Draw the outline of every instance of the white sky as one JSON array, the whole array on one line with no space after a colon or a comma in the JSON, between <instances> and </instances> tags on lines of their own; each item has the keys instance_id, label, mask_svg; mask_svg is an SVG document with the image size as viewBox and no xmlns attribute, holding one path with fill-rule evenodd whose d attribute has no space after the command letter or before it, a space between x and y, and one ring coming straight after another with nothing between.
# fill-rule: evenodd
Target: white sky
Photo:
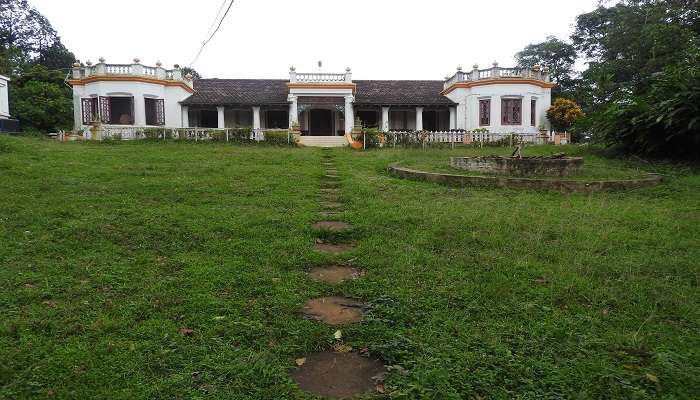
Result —
<instances>
[{"instance_id":1,"label":"white sky","mask_svg":"<svg viewBox=\"0 0 700 400\"><path fill-rule=\"evenodd\" d=\"M528 44L542 41L550 34L566 39L572 31L576 15L595 9L597 0L501 0L494 1L444 0L417 1L398 0L237 0L216 36L207 46L194 67L206 78L287 78L289 65L295 65L300 73L318 71L317 61L322 59L324 72L343 72L346 66L353 68L353 79L439 79L452 74L459 63L468 71L475 62L485 69L496 59L502 67L514 66L513 55ZM145 65L153 65L160 59L167 69L176 63L186 66L193 60L223 0L29 0L30 4L48 18L66 46L83 62L105 57L108 63L129 63L138 56Z\"/></svg>"}]
</instances>

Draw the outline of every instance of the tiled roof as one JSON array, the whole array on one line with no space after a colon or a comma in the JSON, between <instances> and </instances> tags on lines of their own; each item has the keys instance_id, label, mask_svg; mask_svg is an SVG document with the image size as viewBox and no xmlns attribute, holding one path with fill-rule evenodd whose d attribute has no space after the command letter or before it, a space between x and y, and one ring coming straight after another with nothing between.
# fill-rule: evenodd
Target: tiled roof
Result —
<instances>
[{"instance_id":1,"label":"tiled roof","mask_svg":"<svg viewBox=\"0 0 700 400\"><path fill-rule=\"evenodd\" d=\"M355 104L399 105L451 105L455 103L440 94L443 89L443 81L437 80L355 80L356 87Z\"/></svg>"},{"instance_id":2,"label":"tiled roof","mask_svg":"<svg viewBox=\"0 0 700 400\"><path fill-rule=\"evenodd\" d=\"M194 81L194 94L181 103L185 105L274 105L287 104L287 97L288 93L287 80L263 79L200 79ZM427 106L436 105L450 105L454 103L439 93L443 90L443 81L433 80L356 80L356 86L355 103L359 105L423 105Z\"/></svg>"},{"instance_id":3,"label":"tiled roof","mask_svg":"<svg viewBox=\"0 0 700 400\"><path fill-rule=\"evenodd\" d=\"M199 79L193 81L195 93L191 96L183 101L182 104L187 105L257 105L280 104L287 104L287 94L288 96L287 80L275 79Z\"/></svg>"}]
</instances>

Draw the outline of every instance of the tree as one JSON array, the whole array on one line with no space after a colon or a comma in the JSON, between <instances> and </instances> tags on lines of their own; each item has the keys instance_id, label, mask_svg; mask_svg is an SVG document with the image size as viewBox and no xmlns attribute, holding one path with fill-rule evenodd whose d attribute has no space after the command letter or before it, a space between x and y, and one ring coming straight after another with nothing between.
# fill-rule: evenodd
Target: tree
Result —
<instances>
[{"instance_id":1,"label":"tree","mask_svg":"<svg viewBox=\"0 0 700 400\"><path fill-rule=\"evenodd\" d=\"M20 120L25 128L32 128L44 132L54 131L60 129L67 129L72 126L73 108L71 97L71 90L64 82L65 76L61 71L51 70L41 65L32 65L25 69L15 83L11 92L12 96L10 100L13 115Z\"/></svg>"},{"instance_id":2,"label":"tree","mask_svg":"<svg viewBox=\"0 0 700 400\"><path fill-rule=\"evenodd\" d=\"M575 47L571 44L565 42L553 36L548 36L544 42L528 45L514 56L519 66L531 68L535 65L547 65L550 69L551 79L559 85L561 91L566 92L572 83L574 76L574 65L577 55Z\"/></svg>"},{"instance_id":3,"label":"tree","mask_svg":"<svg viewBox=\"0 0 700 400\"><path fill-rule=\"evenodd\" d=\"M71 90L64 83L67 71L75 59L74 55L62 44L58 35L46 18L24 0L0 0L0 74L10 75L13 79L10 94L11 113L20 120L23 127L47 132L70 127L72 123L72 101Z\"/></svg>"},{"instance_id":4,"label":"tree","mask_svg":"<svg viewBox=\"0 0 700 400\"><path fill-rule=\"evenodd\" d=\"M584 115L580 107L572 100L561 98L557 98L551 107L547 110L546 115L552 126L556 131L563 132L569 130L577 120L584 116Z\"/></svg>"},{"instance_id":5,"label":"tree","mask_svg":"<svg viewBox=\"0 0 700 400\"><path fill-rule=\"evenodd\" d=\"M578 16L575 30L571 37L575 48L588 59L588 67L581 75L581 79L574 88L574 96L583 107L586 117L577 123L576 129L585 126L594 137L609 145L620 145L624 150L675 157L685 156L688 152L700 154L697 150L697 121L691 116L689 104L697 99L697 71L689 60L699 61L700 47L700 2L687 0L623 0L609 7L601 6L595 10Z\"/></svg>"},{"instance_id":6,"label":"tree","mask_svg":"<svg viewBox=\"0 0 700 400\"><path fill-rule=\"evenodd\" d=\"M195 79L202 79L202 77L200 73L193 68L191 67L184 67L181 69L183 77L184 76L187 76L187 74L191 74L194 80Z\"/></svg>"}]
</instances>

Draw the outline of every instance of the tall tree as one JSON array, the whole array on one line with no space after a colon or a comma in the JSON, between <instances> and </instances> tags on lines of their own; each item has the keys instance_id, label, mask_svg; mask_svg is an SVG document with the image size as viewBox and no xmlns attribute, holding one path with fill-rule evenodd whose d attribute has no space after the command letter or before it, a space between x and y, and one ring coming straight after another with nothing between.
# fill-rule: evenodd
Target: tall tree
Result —
<instances>
[{"instance_id":1,"label":"tall tree","mask_svg":"<svg viewBox=\"0 0 700 400\"><path fill-rule=\"evenodd\" d=\"M70 127L72 116L71 95L70 90L64 83L67 71L75 59L74 55L61 43L60 38L47 19L24 0L0 0L0 74L13 76L10 98L11 113L21 121L23 127L37 129L43 131L49 131Z\"/></svg>"},{"instance_id":2,"label":"tall tree","mask_svg":"<svg viewBox=\"0 0 700 400\"><path fill-rule=\"evenodd\" d=\"M571 44L563 41L553 36L548 36L544 42L529 45L515 55L518 65L531 68L535 65L547 65L550 69L551 79L566 90L573 80L574 74L574 66L577 56L575 47Z\"/></svg>"}]
</instances>

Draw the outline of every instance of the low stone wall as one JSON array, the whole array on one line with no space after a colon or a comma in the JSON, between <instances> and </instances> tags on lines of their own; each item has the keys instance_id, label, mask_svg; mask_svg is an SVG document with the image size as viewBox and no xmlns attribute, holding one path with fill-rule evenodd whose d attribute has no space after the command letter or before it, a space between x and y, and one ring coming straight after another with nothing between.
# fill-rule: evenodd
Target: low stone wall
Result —
<instances>
[{"instance_id":1,"label":"low stone wall","mask_svg":"<svg viewBox=\"0 0 700 400\"><path fill-rule=\"evenodd\" d=\"M418 171L392 164L388 169L390 174L397 177L415 180L433 182L456 187L466 187L509 188L557 191L564 193L589 193L603 191L627 190L655 186L663 180L662 176L651 174L644 178L625 180L605 180L589 181L550 179L495 177L459 175Z\"/></svg>"},{"instance_id":2,"label":"low stone wall","mask_svg":"<svg viewBox=\"0 0 700 400\"><path fill-rule=\"evenodd\" d=\"M559 158L549 157L536 157L516 158L493 156L485 157L450 157L450 165L455 168L476 172L493 173L524 177L529 176L570 176L580 174L583 166L583 158L579 157L563 157Z\"/></svg>"}]
</instances>

